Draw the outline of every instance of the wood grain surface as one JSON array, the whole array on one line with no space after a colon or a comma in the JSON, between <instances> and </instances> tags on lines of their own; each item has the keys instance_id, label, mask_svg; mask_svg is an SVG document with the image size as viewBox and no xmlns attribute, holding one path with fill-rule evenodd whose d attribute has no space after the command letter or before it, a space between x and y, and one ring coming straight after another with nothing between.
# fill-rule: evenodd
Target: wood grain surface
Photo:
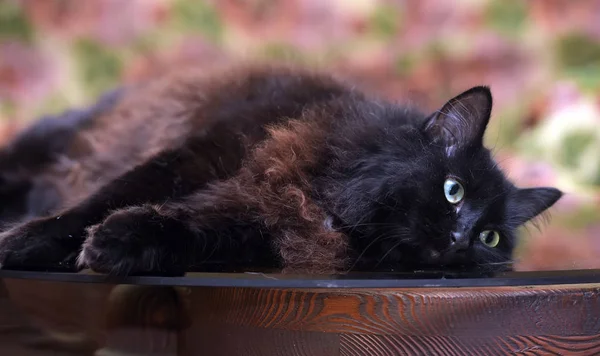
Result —
<instances>
[{"instance_id":1,"label":"wood grain surface","mask_svg":"<svg viewBox=\"0 0 600 356\"><path fill-rule=\"evenodd\" d=\"M196 355L403 355L600 355L600 285L567 285L563 286L421 289L273 289L195 287L182 289L162 286L118 286L95 284L79 284L5 279L5 291L0 287L0 318L17 310L23 311L28 319L53 331L74 330L86 332L100 348L117 344L125 350L148 350L148 345L161 345L168 338L170 351L161 354ZM38 351L21 355L42 355ZM174 331L179 335L175 339L171 336Z\"/></svg>"},{"instance_id":2,"label":"wood grain surface","mask_svg":"<svg viewBox=\"0 0 600 356\"><path fill-rule=\"evenodd\" d=\"M491 356L498 355L600 355L600 336L596 335L588 336L574 336L566 337L553 335L545 336L514 336L486 337L482 338L476 337L412 336L394 335L366 335L346 334L341 336L340 345L340 355L346 356L363 355L387 355L391 356L402 355L442 355L446 356L479 355Z\"/></svg>"},{"instance_id":3,"label":"wood grain surface","mask_svg":"<svg viewBox=\"0 0 600 356\"><path fill-rule=\"evenodd\" d=\"M481 336L530 335L594 335L600 331L600 285L541 288L518 287L474 289L462 288L447 289L381 290L294 290L221 288L217 289L201 288L193 289L193 300L202 302L203 307L194 318L235 325L308 331L386 335L395 334L418 336L468 336L474 333Z\"/></svg>"}]
</instances>

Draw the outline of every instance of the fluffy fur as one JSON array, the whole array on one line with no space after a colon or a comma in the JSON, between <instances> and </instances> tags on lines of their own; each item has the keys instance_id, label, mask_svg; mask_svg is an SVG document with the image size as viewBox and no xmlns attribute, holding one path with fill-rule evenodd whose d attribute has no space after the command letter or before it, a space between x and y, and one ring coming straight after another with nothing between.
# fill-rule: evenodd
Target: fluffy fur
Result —
<instances>
[{"instance_id":1,"label":"fluffy fur","mask_svg":"<svg viewBox=\"0 0 600 356\"><path fill-rule=\"evenodd\" d=\"M188 270L209 270L211 265L236 270L271 268L317 273L349 270L446 268L460 266L467 269L505 267L511 258L515 229L552 206L562 194L555 188L519 189L507 180L483 145L483 136L491 113L492 97L487 87L476 87L450 100L438 111L428 116L412 108L374 98L327 74L280 66L246 66L214 71L187 69L118 93L114 99L102 102L71 126L68 135L43 134L38 147L60 140L60 147L42 150L53 154L35 163L21 181L44 181L49 189L16 189L7 201L26 220L0 234L0 262L4 268L47 269L58 266L75 266L112 274L181 274ZM465 197L459 204L448 203L442 186L449 176L459 181L465 187ZM500 243L492 249L479 241L479 232L490 229L500 232ZM18 137L3 153L12 152L9 161L18 164L27 150L15 151L26 140ZM15 167L1 170L5 177L15 172Z\"/></svg>"}]
</instances>

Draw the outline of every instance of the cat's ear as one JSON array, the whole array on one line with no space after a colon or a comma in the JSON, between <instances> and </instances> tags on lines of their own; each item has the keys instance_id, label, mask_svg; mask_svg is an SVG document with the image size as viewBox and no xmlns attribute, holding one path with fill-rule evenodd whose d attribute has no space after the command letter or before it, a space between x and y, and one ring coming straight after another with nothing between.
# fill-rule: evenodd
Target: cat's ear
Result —
<instances>
[{"instance_id":1,"label":"cat's ear","mask_svg":"<svg viewBox=\"0 0 600 356\"><path fill-rule=\"evenodd\" d=\"M426 121L423 129L428 136L435 142L439 142L447 147L447 153L450 154L456 147L463 146L475 146L483 144L483 136L491 114L492 106L492 96L489 88L485 86L478 86L472 88L453 98L446 103L442 108L431 115Z\"/></svg>"},{"instance_id":2,"label":"cat's ear","mask_svg":"<svg viewBox=\"0 0 600 356\"><path fill-rule=\"evenodd\" d=\"M507 221L514 226L519 226L536 217L552 206L562 197L563 193L559 190L555 188L546 188L537 188L517 189L508 196L506 207Z\"/></svg>"}]
</instances>

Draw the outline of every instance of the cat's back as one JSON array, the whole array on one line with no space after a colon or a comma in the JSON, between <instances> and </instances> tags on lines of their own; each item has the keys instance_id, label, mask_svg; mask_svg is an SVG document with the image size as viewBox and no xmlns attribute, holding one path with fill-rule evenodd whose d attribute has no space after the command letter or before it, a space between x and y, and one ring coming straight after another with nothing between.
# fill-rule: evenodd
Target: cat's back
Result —
<instances>
[{"instance_id":1,"label":"cat's back","mask_svg":"<svg viewBox=\"0 0 600 356\"><path fill-rule=\"evenodd\" d=\"M247 122L258 125L264 125L283 118L298 117L306 107L349 93L350 89L346 84L331 76L319 71L288 65L258 64L239 64L205 68L191 67L176 70L130 89L113 112L100 118L92 131L97 135L106 136L99 151L108 150L132 156L137 152L144 156L151 155L167 147L179 144L187 137L201 133L217 123L234 124ZM127 136L127 140L119 139Z\"/></svg>"},{"instance_id":2,"label":"cat's back","mask_svg":"<svg viewBox=\"0 0 600 356\"><path fill-rule=\"evenodd\" d=\"M217 125L224 125L237 130L256 141L262 139L267 125L292 118L298 118L307 107L347 94L351 89L341 81L323 72L289 65L273 64L241 63L210 67L189 67L177 69L148 81L124 88L119 102L110 110L94 119L93 123L80 130L72 141L67 155L74 164L69 184L73 186L70 190L85 194L166 149L173 148L185 143L190 136L211 135L211 129Z\"/></svg>"}]
</instances>

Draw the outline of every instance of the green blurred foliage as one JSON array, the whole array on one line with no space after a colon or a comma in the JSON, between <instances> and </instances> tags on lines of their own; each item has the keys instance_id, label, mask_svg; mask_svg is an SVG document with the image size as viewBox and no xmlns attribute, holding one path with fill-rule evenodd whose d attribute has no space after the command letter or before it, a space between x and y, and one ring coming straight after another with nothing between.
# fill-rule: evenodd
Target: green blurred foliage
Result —
<instances>
[{"instance_id":1,"label":"green blurred foliage","mask_svg":"<svg viewBox=\"0 0 600 356\"><path fill-rule=\"evenodd\" d=\"M577 80L584 89L597 91L600 87L600 42L592 38L581 33L572 33L557 39L555 49L560 69L564 72L567 77L571 77Z\"/></svg>"},{"instance_id":2,"label":"green blurred foliage","mask_svg":"<svg viewBox=\"0 0 600 356\"><path fill-rule=\"evenodd\" d=\"M570 168L576 168L578 159L591 144L593 144L596 139L595 134L589 131L568 132L562 139L562 149L558 158L563 165Z\"/></svg>"},{"instance_id":3,"label":"green blurred foliage","mask_svg":"<svg viewBox=\"0 0 600 356\"><path fill-rule=\"evenodd\" d=\"M88 83L85 88L89 96L95 97L112 88L117 85L123 69L123 63L117 51L106 48L99 43L88 39L80 39L73 45L73 50L79 66L78 71L82 81Z\"/></svg>"},{"instance_id":4,"label":"green blurred foliage","mask_svg":"<svg viewBox=\"0 0 600 356\"><path fill-rule=\"evenodd\" d=\"M485 12L487 22L489 23L490 27L504 34L512 36L517 36L522 33L524 27L527 19L527 12L528 10L526 1L518 0L492 0L488 5Z\"/></svg>"},{"instance_id":5,"label":"green blurred foliage","mask_svg":"<svg viewBox=\"0 0 600 356\"><path fill-rule=\"evenodd\" d=\"M200 1L196 1L176 0L173 6L173 26L175 31L190 32L196 32L215 42L221 40L224 32L224 26L215 8L210 4Z\"/></svg>"},{"instance_id":6,"label":"green blurred foliage","mask_svg":"<svg viewBox=\"0 0 600 356\"><path fill-rule=\"evenodd\" d=\"M7 39L18 40L28 42L33 38L34 32L33 28L20 7L15 2L7 1L0 1L0 39Z\"/></svg>"},{"instance_id":7,"label":"green blurred foliage","mask_svg":"<svg viewBox=\"0 0 600 356\"><path fill-rule=\"evenodd\" d=\"M401 54L395 59L394 67L396 74L401 75L408 75L414 68L417 65L418 57L412 54Z\"/></svg>"},{"instance_id":8,"label":"green blurred foliage","mask_svg":"<svg viewBox=\"0 0 600 356\"><path fill-rule=\"evenodd\" d=\"M275 60L279 60L283 61L287 63L296 63L300 64L305 63L308 59L306 53L305 53L291 44L279 42L270 42L272 43L265 44L260 53L259 56L261 55L269 59Z\"/></svg>"},{"instance_id":9,"label":"green blurred foliage","mask_svg":"<svg viewBox=\"0 0 600 356\"><path fill-rule=\"evenodd\" d=\"M377 7L371 16L370 21L370 27L374 35L380 37L385 40L394 38L396 36L400 29L402 18L402 13L395 7L388 5L382 5Z\"/></svg>"},{"instance_id":10,"label":"green blurred foliage","mask_svg":"<svg viewBox=\"0 0 600 356\"><path fill-rule=\"evenodd\" d=\"M555 217L562 225L568 228L573 229L579 229L584 228L600 221L600 209L594 204L588 204L583 206L578 209L565 213Z\"/></svg>"}]
</instances>

